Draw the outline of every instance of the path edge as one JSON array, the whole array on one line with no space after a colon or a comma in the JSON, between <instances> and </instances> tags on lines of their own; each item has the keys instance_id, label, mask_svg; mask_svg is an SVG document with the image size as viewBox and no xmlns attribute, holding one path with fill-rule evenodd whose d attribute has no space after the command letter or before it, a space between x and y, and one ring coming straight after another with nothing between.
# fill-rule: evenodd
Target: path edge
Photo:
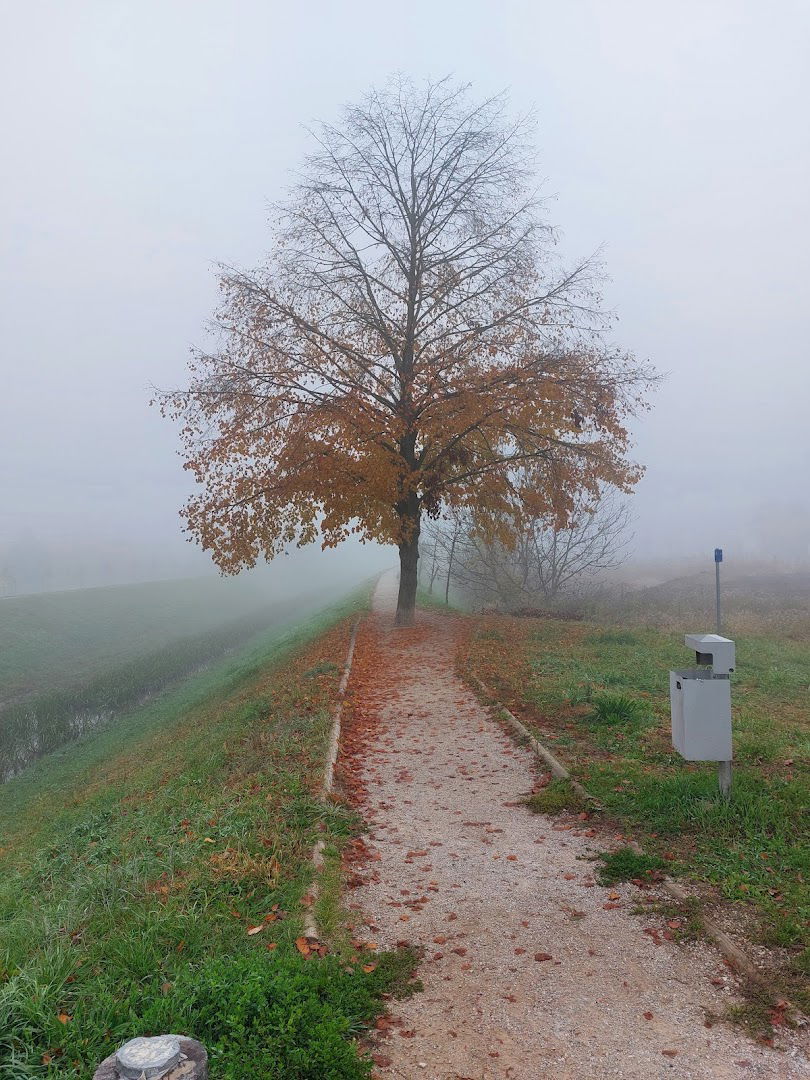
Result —
<instances>
[{"instance_id":1,"label":"path edge","mask_svg":"<svg viewBox=\"0 0 810 1080\"><path fill-rule=\"evenodd\" d=\"M513 731L527 742L540 760L544 762L556 777L568 781L576 793L600 809L602 805L580 782L571 777L570 772L538 738L532 731L498 700L496 695L476 676L468 674L469 678L485 700L492 702L489 707L498 710ZM771 988L767 978L726 932L711 917L699 914L704 933L712 940L727 963L738 975L771 993ZM689 894L668 876L659 884L663 891L681 903L689 898ZM794 1003L787 1001L793 1020L799 1026L807 1025L807 1017ZM635 840L628 840L626 845L639 854L644 854L641 847Z\"/></svg>"},{"instance_id":2,"label":"path edge","mask_svg":"<svg viewBox=\"0 0 810 1080\"><path fill-rule=\"evenodd\" d=\"M338 699L333 714L323 779L321 801L326 802L334 789L334 772L339 750L342 721L342 712L348 683L351 673L358 632L363 616L359 615L355 620L351 632L347 654L337 695ZM319 838L313 846L311 853L311 860L315 871L311 885L302 898L302 902L305 906L304 923L304 936L318 940L320 935L315 912L315 908L320 894L319 876L324 866L325 841Z\"/></svg>"}]
</instances>

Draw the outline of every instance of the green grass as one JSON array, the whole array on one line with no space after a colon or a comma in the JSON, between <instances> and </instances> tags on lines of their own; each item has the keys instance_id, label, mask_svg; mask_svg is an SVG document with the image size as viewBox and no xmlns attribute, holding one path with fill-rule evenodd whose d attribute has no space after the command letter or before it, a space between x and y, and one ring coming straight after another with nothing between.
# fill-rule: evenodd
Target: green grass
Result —
<instances>
[{"instance_id":1,"label":"green grass","mask_svg":"<svg viewBox=\"0 0 810 1080\"><path fill-rule=\"evenodd\" d=\"M621 882L648 877L655 873L669 869L666 862L658 857L635 852L631 848L625 847L611 853L601 855L602 865L599 872L599 880L604 885L609 885Z\"/></svg>"},{"instance_id":2,"label":"green grass","mask_svg":"<svg viewBox=\"0 0 810 1080\"><path fill-rule=\"evenodd\" d=\"M329 662L321 662L304 673L305 677L310 678L315 678L324 675L339 673L341 669L339 665Z\"/></svg>"},{"instance_id":3,"label":"green grass","mask_svg":"<svg viewBox=\"0 0 810 1080\"><path fill-rule=\"evenodd\" d=\"M565 813L577 813L589 808L589 804L573 789L567 780L553 779L545 787L531 795L526 801L526 805L532 812L553 815Z\"/></svg>"},{"instance_id":4,"label":"green grass","mask_svg":"<svg viewBox=\"0 0 810 1080\"><path fill-rule=\"evenodd\" d=\"M84 685L50 690L0 708L0 782L15 774L31 761L113 721L120 712L155 694L254 638L275 621L266 613L240 619L221 628L168 644L158 651L101 672Z\"/></svg>"},{"instance_id":5,"label":"green grass","mask_svg":"<svg viewBox=\"0 0 810 1080\"><path fill-rule=\"evenodd\" d=\"M429 593L428 590L420 586L418 589L416 601L417 607L422 609L446 612L456 612L460 610L452 601L448 604L445 603L443 586L436 589L433 593Z\"/></svg>"},{"instance_id":6,"label":"green grass","mask_svg":"<svg viewBox=\"0 0 810 1080\"><path fill-rule=\"evenodd\" d=\"M116 719L117 715L266 632L287 625L324 603L309 597L292 599L274 589L274 596L259 573L246 584L210 578L68 592L0 600L0 783L32 760Z\"/></svg>"},{"instance_id":7,"label":"green grass","mask_svg":"<svg viewBox=\"0 0 810 1080\"><path fill-rule=\"evenodd\" d=\"M601 693L590 698L592 707L587 719L591 724L610 725L621 725L629 729L636 729L642 725L650 719L650 710L644 703L625 694L607 693Z\"/></svg>"},{"instance_id":8,"label":"green grass","mask_svg":"<svg viewBox=\"0 0 810 1080\"><path fill-rule=\"evenodd\" d=\"M64 591L0 599L0 704L35 691L83 685L104 671L148 655L181 638L200 635L267 608L276 599L288 604L292 597L274 597L259 574L254 581L213 577Z\"/></svg>"},{"instance_id":9,"label":"green grass","mask_svg":"<svg viewBox=\"0 0 810 1080\"><path fill-rule=\"evenodd\" d=\"M311 879L310 849L318 836L336 853L358 825L340 806L324 806L317 797L339 671L347 645L351 614L367 602L367 592L282 634L274 634L107 730L44 758L0 790L0 1077L89 1077L98 1062L131 1035L178 1031L201 1039L210 1050L213 1076L237 1080L259 1076L360 1078L371 1069L350 1040L384 1007L380 997L401 987L414 962L409 954L364 955L368 973L352 951L304 957L294 944L302 932L302 900ZM333 926L339 922L333 889L329 917ZM320 665L326 670L317 679L305 674Z\"/></svg>"},{"instance_id":10,"label":"green grass","mask_svg":"<svg viewBox=\"0 0 810 1080\"><path fill-rule=\"evenodd\" d=\"M638 645L638 637L634 632L630 631L606 630L587 635L584 639L584 643L589 645L604 646L602 645L625 647Z\"/></svg>"},{"instance_id":11,"label":"green grass","mask_svg":"<svg viewBox=\"0 0 810 1080\"><path fill-rule=\"evenodd\" d=\"M638 839L651 854L672 856L691 877L712 887L716 896L741 913L743 923L759 943L786 949L786 994L810 1004L806 990L792 984L806 963L810 920L810 728L807 705L810 682L810 640L760 635L737 640L737 668L733 680L734 781L730 802L719 797L716 764L684 762L671 746L667 671L691 663L680 635L642 626L629 631L549 619L517 620L491 617L474 619L460 669L477 675L529 724L535 723L572 773L606 809L611 820Z\"/></svg>"}]
</instances>

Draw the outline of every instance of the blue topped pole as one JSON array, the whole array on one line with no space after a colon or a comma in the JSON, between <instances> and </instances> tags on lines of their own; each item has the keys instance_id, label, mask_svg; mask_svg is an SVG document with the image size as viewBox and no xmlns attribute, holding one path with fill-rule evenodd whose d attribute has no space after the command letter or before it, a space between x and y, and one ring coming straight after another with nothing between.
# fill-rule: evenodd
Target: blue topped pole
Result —
<instances>
[{"instance_id":1,"label":"blue topped pole","mask_svg":"<svg viewBox=\"0 0 810 1080\"><path fill-rule=\"evenodd\" d=\"M723 548L714 548L714 555L716 578L716 632L718 636L722 636L720 588L720 564L723 560ZM728 800L730 793L732 778L732 761L719 762L719 785L722 796Z\"/></svg>"}]
</instances>

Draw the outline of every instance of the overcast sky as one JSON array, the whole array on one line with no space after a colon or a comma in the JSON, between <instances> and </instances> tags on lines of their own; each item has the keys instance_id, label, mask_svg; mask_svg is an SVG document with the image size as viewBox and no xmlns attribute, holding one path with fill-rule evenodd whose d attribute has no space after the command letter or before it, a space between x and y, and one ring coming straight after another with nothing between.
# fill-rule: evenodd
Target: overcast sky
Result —
<instances>
[{"instance_id":1,"label":"overcast sky","mask_svg":"<svg viewBox=\"0 0 810 1080\"><path fill-rule=\"evenodd\" d=\"M267 203L280 195L308 142L302 124L336 117L338 109L393 73L471 80L480 96L508 87L516 111L534 108L549 217L563 232L563 252L572 259L604 245L609 274L608 302L620 316L615 338L668 374L651 414L636 426L636 457L649 468L634 500L638 551L681 556L724 546L733 554L779 543L807 548L810 453L808 330L810 143L810 5L804 0L686 0L414 1L410 3L228 0L1 0L0 79L3 102L0 279L2 378L0 387L0 539L151 548L165 554L167 564L184 553L177 514L186 490L172 428L147 406L150 385L182 385L189 345L200 342L216 300L214 263L254 265L268 248Z\"/></svg>"}]
</instances>

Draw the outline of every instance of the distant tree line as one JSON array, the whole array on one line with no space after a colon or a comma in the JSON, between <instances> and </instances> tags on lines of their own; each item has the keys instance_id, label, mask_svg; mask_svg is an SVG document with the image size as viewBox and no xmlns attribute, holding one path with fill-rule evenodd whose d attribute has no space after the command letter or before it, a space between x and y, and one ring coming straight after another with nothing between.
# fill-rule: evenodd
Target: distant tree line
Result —
<instances>
[{"instance_id":1,"label":"distant tree line","mask_svg":"<svg viewBox=\"0 0 810 1080\"><path fill-rule=\"evenodd\" d=\"M571 516L564 522L542 515L523 514L511 536L499 541L491 541L475 510L454 514L426 525L425 548L422 566L422 585L430 594L440 593L448 603L451 589L475 606L510 611L549 609L584 595L604 573L619 566L626 559L630 538L630 508L614 494L606 493L591 501L581 495Z\"/></svg>"}]
</instances>

